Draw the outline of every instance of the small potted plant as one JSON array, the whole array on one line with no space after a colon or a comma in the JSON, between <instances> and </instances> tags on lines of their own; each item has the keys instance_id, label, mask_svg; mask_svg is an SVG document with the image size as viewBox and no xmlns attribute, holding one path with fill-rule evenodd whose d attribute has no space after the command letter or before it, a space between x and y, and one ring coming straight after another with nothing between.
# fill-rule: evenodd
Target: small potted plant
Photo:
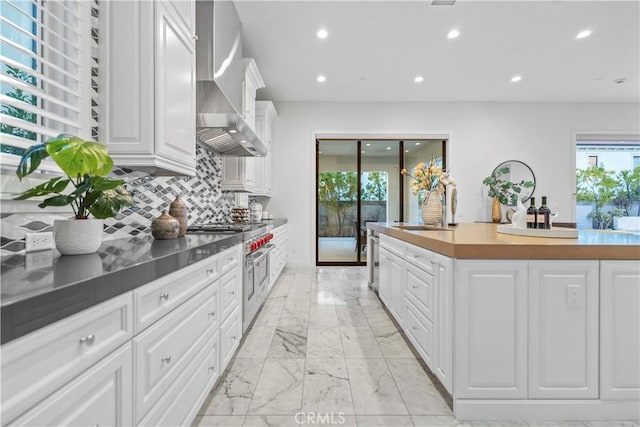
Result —
<instances>
[{"instance_id":1,"label":"small potted plant","mask_svg":"<svg viewBox=\"0 0 640 427\"><path fill-rule=\"evenodd\" d=\"M70 205L75 215L74 219L54 221L54 236L57 249L64 255L86 254L96 252L101 245L103 230L103 219L113 217L125 207L133 205L133 199L124 186L124 180L105 178L114 165L105 145L68 135L60 135L43 143L31 146L23 155L16 172L17 176L21 179L35 171L43 159L51 157L67 177L55 177L26 191L15 199L22 200L34 197L47 197L37 206L44 208L51 206L63 206Z\"/></svg>"}]
</instances>

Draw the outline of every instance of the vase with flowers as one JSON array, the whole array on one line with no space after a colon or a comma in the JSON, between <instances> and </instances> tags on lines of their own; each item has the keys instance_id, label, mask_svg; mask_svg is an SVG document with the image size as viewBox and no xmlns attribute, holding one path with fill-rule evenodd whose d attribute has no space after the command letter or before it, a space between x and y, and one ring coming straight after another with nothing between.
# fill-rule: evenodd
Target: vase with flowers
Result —
<instances>
[{"instance_id":1,"label":"vase with flowers","mask_svg":"<svg viewBox=\"0 0 640 427\"><path fill-rule=\"evenodd\" d=\"M410 184L413 195L423 194L421 205L421 216L424 224L429 225L433 225L444 224L443 217L444 212L442 199L447 186L455 186L455 182L449 174L437 165L436 159L434 157L428 162L419 162L413 169L413 174L409 174L406 169L401 169L401 174L408 176L412 179Z\"/></svg>"}]
</instances>

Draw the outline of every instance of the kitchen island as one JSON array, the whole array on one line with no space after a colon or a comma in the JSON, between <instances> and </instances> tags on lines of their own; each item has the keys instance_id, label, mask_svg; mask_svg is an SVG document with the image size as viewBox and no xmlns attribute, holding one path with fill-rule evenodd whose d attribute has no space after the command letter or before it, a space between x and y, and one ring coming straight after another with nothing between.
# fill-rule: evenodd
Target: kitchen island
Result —
<instances>
[{"instance_id":1,"label":"kitchen island","mask_svg":"<svg viewBox=\"0 0 640 427\"><path fill-rule=\"evenodd\" d=\"M638 419L640 413L640 236L611 232L581 232L577 239L557 239L515 236L497 233L495 224L461 224L454 229L428 230L406 224L368 223L366 227L380 233L379 296L426 364L452 397L456 419L538 420L549 419Z\"/></svg>"}]
</instances>

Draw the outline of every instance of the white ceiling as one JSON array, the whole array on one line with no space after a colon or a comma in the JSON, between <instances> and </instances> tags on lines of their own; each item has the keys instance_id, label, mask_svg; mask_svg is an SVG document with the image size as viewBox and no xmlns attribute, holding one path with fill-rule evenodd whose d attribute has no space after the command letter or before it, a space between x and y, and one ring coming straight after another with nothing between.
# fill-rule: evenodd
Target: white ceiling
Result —
<instances>
[{"instance_id":1,"label":"white ceiling","mask_svg":"<svg viewBox=\"0 0 640 427\"><path fill-rule=\"evenodd\" d=\"M259 98L280 101L567 101L590 102L640 102L640 1L576 1L542 0L533 2L513 1L484 2L459 0L454 6L431 6L429 1L251 1L235 0L235 5L243 24L245 57L254 57L268 87L257 92ZM590 37L579 41L574 36L586 27L594 31ZM321 26L329 30L329 37L322 41L314 35ZM449 40L446 33L457 27L462 34L457 39ZM326 74L327 81L321 85L315 81L318 74ZM516 74L522 75L522 82L515 84L509 81ZM419 74L424 76L424 83L416 84L412 80ZM626 78L625 84L614 84L617 78Z\"/></svg>"}]
</instances>

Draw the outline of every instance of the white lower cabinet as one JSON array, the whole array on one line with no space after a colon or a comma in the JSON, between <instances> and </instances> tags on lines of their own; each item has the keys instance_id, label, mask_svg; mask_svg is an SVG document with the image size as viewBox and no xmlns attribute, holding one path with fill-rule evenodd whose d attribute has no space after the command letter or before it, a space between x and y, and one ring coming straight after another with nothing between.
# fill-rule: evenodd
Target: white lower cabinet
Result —
<instances>
[{"instance_id":1,"label":"white lower cabinet","mask_svg":"<svg viewBox=\"0 0 640 427\"><path fill-rule=\"evenodd\" d=\"M447 391L453 395L453 292L454 286L453 277L453 259L438 254L434 254L432 264L434 271L435 284L434 291L434 306L437 307L434 312L433 319L435 325L434 348L434 369L432 369Z\"/></svg>"},{"instance_id":2,"label":"white lower cabinet","mask_svg":"<svg viewBox=\"0 0 640 427\"><path fill-rule=\"evenodd\" d=\"M239 345L242 334L242 313L239 305L223 323L220 329L220 357L222 369L225 369Z\"/></svg>"},{"instance_id":3,"label":"white lower cabinet","mask_svg":"<svg viewBox=\"0 0 640 427\"><path fill-rule=\"evenodd\" d=\"M114 350L132 338L133 313L131 293L126 293L36 331L2 346L2 421L5 423L15 418L61 387Z\"/></svg>"},{"instance_id":4,"label":"white lower cabinet","mask_svg":"<svg viewBox=\"0 0 640 427\"><path fill-rule=\"evenodd\" d=\"M201 292L152 326L133 340L136 369L135 381L136 419L139 422L181 373L192 358L197 349L194 345L203 334L213 326L214 318L210 315L216 306L216 286L209 286Z\"/></svg>"},{"instance_id":5,"label":"white lower cabinet","mask_svg":"<svg viewBox=\"0 0 640 427\"><path fill-rule=\"evenodd\" d=\"M402 326L403 317L405 309L404 284L405 279L404 262L401 257L381 247L380 248L380 279L379 296L382 301L398 323Z\"/></svg>"},{"instance_id":6,"label":"white lower cabinet","mask_svg":"<svg viewBox=\"0 0 640 427\"><path fill-rule=\"evenodd\" d=\"M598 398L598 328L599 306L598 283L598 261L529 261L529 364L529 390L528 395L529 399L580 398Z\"/></svg>"},{"instance_id":7,"label":"white lower cabinet","mask_svg":"<svg viewBox=\"0 0 640 427\"><path fill-rule=\"evenodd\" d=\"M455 360L454 393L457 398L483 398L522 399L527 397L527 261L488 260L455 260Z\"/></svg>"},{"instance_id":8,"label":"white lower cabinet","mask_svg":"<svg viewBox=\"0 0 640 427\"><path fill-rule=\"evenodd\" d=\"M172 385L148 414L138 425L151 427L162 426L187 426L195 418L204 398L212 388L220 374L219 357L219 331L210 331L204 337L204 345L199 346L200 350L180 376Z\"/></svg>"},{"instance_id":9,"label":"white lower cabinet","mask_svg":"<svg viewBox=\"0 0 640 427\"><path fill-rule=\"evenodd\" d=\"M453 259L381 234L380 245L379 297L403 329L415 348L449 393L453 393Z\"/></svg>"},{"instance_id":10,"label":"white lower cabinet","mask_svg":"<svg viewBox=\"0 0 640 427\"><path fill-rule=\"evenodd\" d=\"M640 263L636 261L600 261L600 333L601 337L600 352L601 356L600 367L600 398L604 400L640 400Z\"/></svg>"},{"instance_id":11,"label":"white lower cabinet","mask_svg":"<svg viewBox=\"0 0 640 427\"><path fill-rule=\"evenodd\" d=\"M241 314L242 284L241 244L232 248L22 337L2 346L2 425L8 425L173 426L191 424L208 394L233 356L242 338Z\"/></svg>"},{"instance_id":12,"label":"white lower cabinet","mask_svg":"<svg viewBox=\"0 0 640 427\"><path fill-rule=\"evenodd\" d=\"M58 390L20 417L8 425L15 426L43 426L48 425L71 426L128 426L133 425L132 406L132 353L131 344L127 343L109 355L92 367Z\"/></svg>"},{"instance_id":13,"label":"white lower cabinet","mask_svg":"<svg viewBox=\"0 0 640 427\"><path fill-rule=\"evenodd\" d=\"M275 283L286 265L287 259L288 239L287 226L286 224L275 228L271 231L274 236L270 243L275 246L269 255L269 291Z\"/></svg>"}]
</instances>

